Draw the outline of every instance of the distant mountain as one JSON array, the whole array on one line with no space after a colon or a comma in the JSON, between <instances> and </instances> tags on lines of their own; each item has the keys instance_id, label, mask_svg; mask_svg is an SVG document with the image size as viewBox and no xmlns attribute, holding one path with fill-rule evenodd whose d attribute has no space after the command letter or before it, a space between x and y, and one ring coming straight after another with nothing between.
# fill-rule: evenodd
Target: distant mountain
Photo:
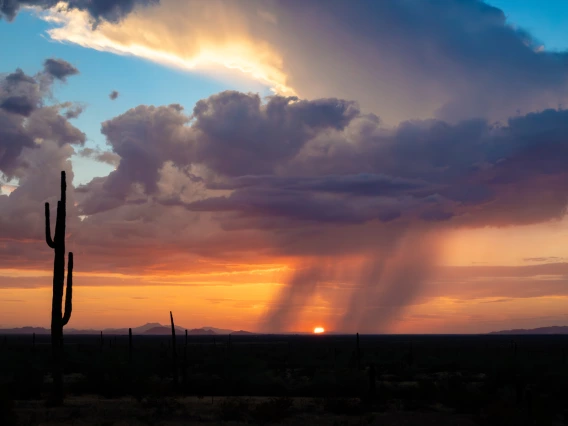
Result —
<instances>
[{"instance_id":1,"label":"distant mountain","mask_svg":"<svg viewBox=\"0 0 568 426\"><path fill-rule=\"evenodd\" d=\"M141 326L132 328L133 335L167 335L171 334L171 327L157 323L148 323ZM200 327L202 328L188 329L188 335L224 335L233 334L237 335L254 334L243 330L235 331L227 329L221 329L213 327ZM41 327L20 327L22 328L0 329L0 334L50 334L50 329ZM102 330L89 329L64 328L64 334L99 334ZM124 335L128 334L128 328L108 328L102 329L103 335ZM176 332L184 336L186 328L180 326L176 326Z\"/></svg>"},{"instance_id":2,"label":"distant mountain","mask_svg":"<svg viewBox=\"0 0 568 426\"><path fill-rule=\"evenodd\" d=\"M564 334L568 334L568 326L551 326L549 327L543 327L532 329L513 329L511 330L495 331L488 334L509 335L545 335Z\"/></svg>"},{"instance_id":3,"label":"distant mountain","mask_svg":"<svg viewBox=\"0 0 568 426\"><path fill-rule=\"evenodd\" d=\"M31 327L27 326L29 327L14 328L10 329L0 329L0 334L34 334L32 333L41 334L50 334L50 330L40 327Z\"/></svg>"},{"instance_id":4,"label":"distant mountain","mask_svg":"<svg viewBox=\"0 0 568 426\"><path fill-rule=\"evenodd\" d=\"M169 327L162 326L158 326L146 330L141 334L150 335L167 335L171 334L171 328Z\"/></svg>"},{"instance_id":5,"label":"distant mountain","mask_svg":"<svg viewBox=\"0 0 568 426\"><path fill-rule=\"evenodd\" d=\"M226 329L222 329L209 326L205 326L201 328L205 330L209 330L219 335L226 335L234 333L234 331L232 330Z\"/></svg>"},{"instance_id":6,"label":"distant mountain","mask_svg":"<svg viewBox=\"0 0 568 426\"><path fill-rule=\"evenodd\" d=\"M162 325L158 323L148 323L142 326L136 327L132 329L133 333L140 334L142 334L146 332L146 331L156 327L162 327Z\"/></svg>"}]
</instances>

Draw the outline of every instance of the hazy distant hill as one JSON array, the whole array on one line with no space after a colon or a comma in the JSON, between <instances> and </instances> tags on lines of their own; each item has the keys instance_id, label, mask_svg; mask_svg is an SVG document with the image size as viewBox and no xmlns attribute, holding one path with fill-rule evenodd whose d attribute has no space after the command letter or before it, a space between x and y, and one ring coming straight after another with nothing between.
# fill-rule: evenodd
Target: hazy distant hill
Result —
<instances>
[{"instance_id":1,"label":"hazy distant hill","mask_svg":"<svg viewBox=\"0 0 568 426\"><path fill-rule=\"evenodd\" d=\"M532 329L517 329L498 331L492 332L488 334L511 335L538 335L561 334L568 334L568 326L551 326L549 327L543 327Z\"/></svg>"},{"instance_id":2,"label":"hazy distant hill","mask_svg":"<svg viewBox=\"0 0 568 426\"><path fill-rule=\"evenodd\" d=\"M141 326L132 328L133 335L167 335L171 334L171 326L158 323L148 323ZM251 334L255 334L243 330L235 331L227 329L221 329L213 327L200 327L202 328L188 329L188 335L223 335L234 334L238 335ZM0 329L0 334L49 334L51 329L40 327L20 327L22 328ZM101 330L90 329L84 329L64 328L64 334L99 334ZM104 335L124 335L128 334L128 328L108 328L102 330ZM180 326L176 326L176 332L184 336L186 328Z\"/></svg>"}]
</instances>

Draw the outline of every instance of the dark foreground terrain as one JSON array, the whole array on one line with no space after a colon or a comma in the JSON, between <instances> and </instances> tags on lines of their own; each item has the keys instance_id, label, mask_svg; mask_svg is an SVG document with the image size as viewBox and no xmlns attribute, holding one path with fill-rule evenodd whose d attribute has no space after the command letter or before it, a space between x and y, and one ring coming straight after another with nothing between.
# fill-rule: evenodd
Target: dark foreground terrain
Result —
<instances>
[{"instance_id":1,"label":"dark foreground terrain","mask_svg":"<svg viewBox=\"0 0 568 426\"><path fill-rule=\"evenodd\" d=\"M177 338L177 360L174 368L171 336L134 336L130 349L128 336L105 337L73 335L65 337L65 373L66 405L58 408L47 408L44 403L51 386L49 336L13 335L0 337L0 424L141 425L239 424L346 425L568 425L568 336L361 336L358 349L355 336L194 336Z\"/></svg>"}]
</instances>

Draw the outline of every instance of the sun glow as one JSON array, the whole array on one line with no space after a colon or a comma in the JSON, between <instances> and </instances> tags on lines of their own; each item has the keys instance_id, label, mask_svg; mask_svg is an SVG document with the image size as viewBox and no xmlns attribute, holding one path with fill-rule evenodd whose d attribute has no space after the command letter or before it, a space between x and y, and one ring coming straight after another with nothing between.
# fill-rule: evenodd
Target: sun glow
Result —
<instances>
[{"instance_id":1,"label":"sun glow","mask_svg":"<svg viewBox=\"0 0 568 426\"><path fill-rule=\"evenodd\" d=\"M122 55L132 55L183 70L209 72L218 68L238 71L270 87L274 93L292 96L296 95L295 91L287 85L287 76L283 70L283 59L273 48L264 41L254 39L249 33L246 22L234 14L219 13L214 4L207 7L195 2L191 5L193 13L179 14L180 7L177 1L167 0L163 2L177 7L156 7L142 8L135 14L131 14L121 22L120 26L104 21L94 30L88 12L69 9L65 2L60 2L57 7L46 11L40 10L40 17L54 26L46 31L52 40L77 44L81 46ZM216 16L215 26L209 20L198 20L202 16ZM207 21L209 25L203 26L202 21ZM172 31L177 35L173 38Z\"/></svg>"},{"instance_id":2,"label":"sun glow","mask_svg":"<svg viewBox=\"0 0 568 426\"><path fill-rule=\"evenodd\" d=\"M316 334L320 334L325 332L325 329L322 327L315 327L313 331Z\"/></svg>"}]
</instances>

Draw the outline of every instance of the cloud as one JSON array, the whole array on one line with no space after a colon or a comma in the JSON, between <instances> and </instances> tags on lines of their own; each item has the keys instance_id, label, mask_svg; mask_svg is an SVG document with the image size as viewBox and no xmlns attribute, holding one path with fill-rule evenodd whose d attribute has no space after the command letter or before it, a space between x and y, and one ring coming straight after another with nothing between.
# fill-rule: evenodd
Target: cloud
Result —
<instances>
[{"instance_id":1,"label":"cloud","mask_svg":"<svg viewBox=\"0 0 568 426\"><path fill-rule=\"evenodd\" d=\"M35 109L39 107L44 94L40 87L39 82L33 78L24 74L20 68L14 72L4 76L0 82L0 108L6 112L28 117Z\"/></svg>"},{"instance_id":2,"label":"cloud","mask_svg":"<svg viewBox=\"0 0 568 426\"><path fill-rule=\"evenodd\" d=\"M119 94L119 92L115 90L114 90L109 94L109 98L112 100L116 100L118 98Z\"/></svg>"},{"instance_id":3,"label":"cloud","mask_svg":"<svg viewBox=\"0 0 568 426\"><path fill-rule=\"evenodd\" d=\"M265 329L283 327L291 316L289 309L300 310L297 299L306 303L327 282L349 282L358 284L349 291L349 311L337 325L338 329L367 331L388 330L401 312L425 291L425 283L430 283L440 258L440 248L448 232L461 227L512 226L543 222L563 218L568 200L565 195L568 134L568 111L548 110L510 119L505 125L474 118L453 124L436 119L407 121L393 128L383 128L376 116L362 113L354 103L331 99L309 101L275 95L262 101L257 95L226 91L199 102L189 115L178 104L160 107L140 106L102 124L102 129L114 154L121 158L114 172L77 189L78 210L87 217L80 226L99 227L99 234L113 222L112 234L144 247L156 238L172 243L172 250L187 250L200 256L223 258L250 253L268 258L282 256L298 260L301 266L264 320ZM507 297L485 287L485 291L497 297Z\"/></svg>"},{"instance_id":4,"label":"cloud","mask_svg":"<svg viewBox=\"0 0 568 426\"><path fill-rule=\"evenodd\" d=\"M506 226L536 223L562 218L566 207L564 189L567 177L563 165L567 155L567 111L550 110L513 118L504 126L477 119L451 124L439 120L409 121L390 129L382 128L375 116L363 114L351 103L337 100L298 101L293 98L274 96L263 102L255 95L224 92L199 102L190 116L177 105L158 107L140 106L104 123L102 129L113 151L112 163L118 168L107 177L98 178L81 188L81 208L88 216L126 204L154 202L203 214L214 214L225 229L247 229L323 227L327 224L362 225L378 222L403 224L414 223L451 227Z\"/></svg>"},{"instance_id":5,"label":"cloud","mask_svg":"<svg viewBox=\"0 0 568 426\"><path fill-rule=\"evenodd\" d=\"M44 61L44 67L45 73L52 77L65 82L67 77L78 74L80 72L74 66L67 62L61 59L55 59L51 58Z\"/></svg>"},{"instance_id":6,"label":"cloud","mask_svg":"<svg viewBox=\"0 0 568 426\"><path fill-rule=\"evenodd\" d=\"M59 7L63 4L70 10L80 10L88 13L95 24L103 20L117 23L136 8L139 4L143 6L157 4L160 0L70 0L66 1L54 0L8 0L0 3L0 19L4 17L9 21L12 21L21 8L26 7L35 6L44 9L50 9Z\"/></svg>"},{"instance_id":7,"label":"cloud","mask_svg":"<svg viewBox=\"0 0 568 426\"><path fill-rule=\"evenodd\" d=\"M97 161L111 165L116 167L120 162L120 156L112 152L107 151L103 151L90 148L84 148L79 151L79 155L87 158L91 158Z\"/></svg>"},{"instance_id":8,"label":"cloud","mask_svg":"<svg viewBox=\"0 0 568 426\"><path fill-rule=\"evenodd\" d=\"M76 12L52 12L49 18L62 26L48 31L52 38L102 50L139 56L168 65L190 70L220 67L238 70L272 87L279 94L297 94L305 100L332 96L357 101L365 111L380 113L384 121L393 125L410 118L439 118L453 123L470 117L482 117L490 121L505 120L512 115L555 107L568 99L568 57L566 53L547 52L525 31L510 25L502 11L479 0L447 0L359 2L355 3L343 0L299 2L259 0L252 2L223 0L199 1L162 0L156 7L139 9L138 13L128 15L120 25L102 24L93 32L87 18Z\"/></svg>"},{"instance_id":9,"label":"cloud","mask_svg":"<svg viewBox=\"0 0 568 426\"><path fill-rule=\"evenodd\" d=\"M35 149L42 143L46 141L54 141L61 146L65 144L84 144L86 135L70 124L67 119L80 113L81 107L70 103L58 104L46 106L43 100L51 94L54 73L60 78L65 79L71 71L64 61L60 61L55 65L46 65L45 69L34 76L28 76L20 69L8 74L0 74L0 172L10 178L18 176L17 169L27 167L26 162L20 156L24 149ZM66 114L60 115L63 108L67 108Z\"/></svg>"},{"instance_id":10,"label":"cloud","mask_svg":"<svg viewBox=\"0 0 568 426\"><path fill-rule=\"evenodd\" d=\"M64 114L65 118L70 119L78 118L84 111L87 107L83 104L74 103L70 102L66 102L66 103L61 104L61 107L67 108Z\"/></svg>"}]
</instances>

